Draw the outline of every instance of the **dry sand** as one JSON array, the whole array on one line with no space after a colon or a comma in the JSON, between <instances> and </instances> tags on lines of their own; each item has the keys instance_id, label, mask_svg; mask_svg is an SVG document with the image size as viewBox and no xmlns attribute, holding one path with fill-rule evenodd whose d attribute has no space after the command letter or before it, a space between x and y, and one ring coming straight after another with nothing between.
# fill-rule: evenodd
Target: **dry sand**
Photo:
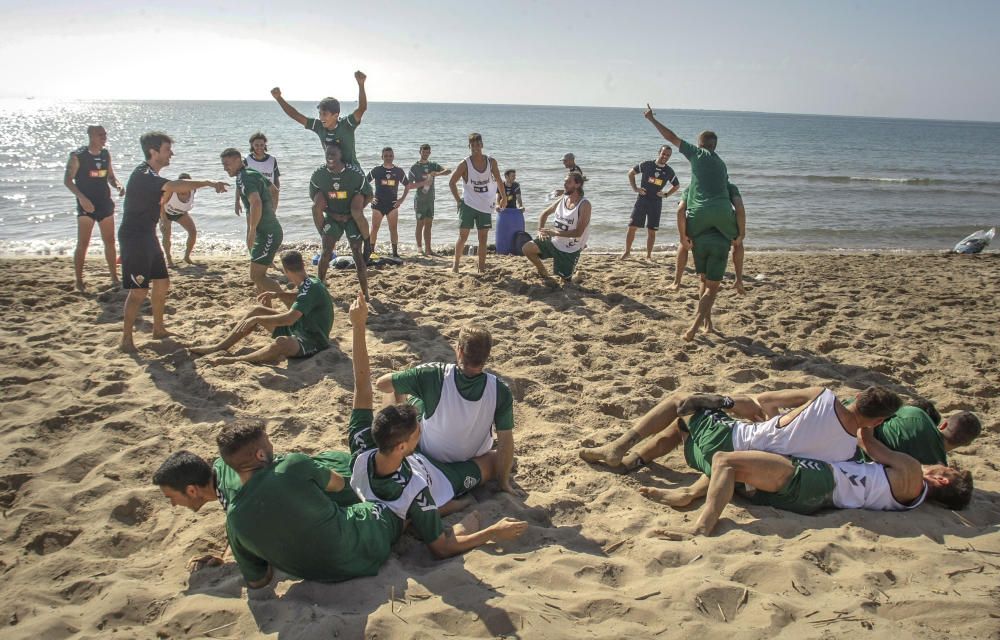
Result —
<instances>
[{"instance_id":1,"label":"dry sand","mask_svg":"<svg viewBox=\"0 0 1000 640\"><path fill-rule=\"evenodd\" d=\"M448 258L416 261L371 275L378 313L370 322L369 342L374 376L428 360L449 360L458 324L475 319L493 330L496 345L491 368L507 379L515 395L517 482L528 494L524 502L480 488L475 494L487 523L509 513L532 523L522 540L438 563L408 534L378 576L332 585L284 580L273 599L249 601L235 563L188 574L186 559L224 546L223 513L215 502L196 513L170 506L150 482L151 473L171 451L187 447L211 458L218 425L241 415L266 418L277 450L312 452L345 446L352 387L346 305L356 286L353 272L332 272L329 286L337 305L333 347L312 359L273 367L238 365L211 367L190 358L180 344L199 334L217 338L251 300L245 261L220 260L175 272L167 322L179 338L152 342L147 310L137 335L138 357L117 353L123 293L73 294L71 263L64 259L0 261L0 399L0 574L0 638L213 637L217 638L666 637L998 637L1000 633L1000 487L998 291L1000 256L749 254L750 290L744 298L725 288L717 305L717 335L686 344L678 338L694 313L695 279L678 295L666 293L673 258L620 263L607 256L585 255L579 284L560 290L542 284L522 259L490 257L491 272L483 278L448 273ZM640 497L635 488L692 482L679 452L630 477L619 476L582 463L575 452L581 440L607 441L674 389L749 392L821 384L847 395L874 382L933 399L944 414L963 408L978 412L987 428L981 439L953 459L976 474L977 496L962 515L929 504L909 514L844 511L806 517L740 502L728 507L715 537L677 543L646 537L651 529L692 523L695 510L674 511ZM104 279L100 259L91 258L87 273L92 289Z\"/></svg>"}]
</instances>

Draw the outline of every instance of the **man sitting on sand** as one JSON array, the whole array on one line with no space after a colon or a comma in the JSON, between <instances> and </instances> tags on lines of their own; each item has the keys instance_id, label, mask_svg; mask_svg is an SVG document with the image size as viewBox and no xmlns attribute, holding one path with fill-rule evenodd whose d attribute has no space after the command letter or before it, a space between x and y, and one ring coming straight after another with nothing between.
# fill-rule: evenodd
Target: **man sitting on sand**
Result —
<instances>
[{"instance_id":1,"label":"man sitting on sand","mask_svg":"<svg viewBox=\"0 0 1000 640\"><path fill-rule=\"evenodd\" d=\"M542 212L536 239L525 243L521 248L522 253L535 267L541 277L548 279L549 275L541 259L553 258L553 272L565 281L570 280L582 251L586 247L591 216L591 203L584 196L584 176L576 172L569 172L564 182L565 195L561 197ZM552 227L545 227L546 219L554 212Z\"/></svg>"},{"instance_id":2,"label":"man sitting on sand","mask_svg":"<svg viewBox=\"0 0 1000 640\"><path fill-rule=\"evenodd\" d=\"M739 233L732 241L732 253L735 276L735 282L734 286L738 294L743 295L745 291L743 280L744 247L743 242L746 231L746 220L744 204L739 190L736 185L729 183L728 190L730 199L734 212ZM687 209L688 189L683 190L677 213L677 224L679 239L674 283L667 290L678 291L681 286L681 281L687 262L689 251L692 247L693 241L687 234ZM706 280L705 273L699 272L701 283L701 295L705 294ZM710 320L703 327L707 333L713 330Z\"/></svg>"},{"instance_id":3,"label":"man sitting on sand","mask_svg":"<svg viewBox=\"0 0 1000 640\"><path fill-rule=\"evenodd\" d=\"M246 314L225 339L214 345L189 348L192 353L204 355L228 349L251 334L258 326L270 331L274 340L267 346L242 356L215 358L216 363L241 361L253 363L268 363L290 358L307 358L327 348L334 315L332 301L323 283L318 279L307 275L302 255L297 251L286 251L281 258L282 267L287 277L298 289L294 292L262 293L257 297L260 304ZM278 298L287 306L287 311L282 312L270 307L273 296Z\"/></svg>"},{"instance_id":4,"label":"man sitting on sand","mask_svg":"<svg viewBox=\"0 0 1000 640\"><path fill-rule=\"evenodd\" d=\"M755 490L750 497L752 502L808 515L825 508L900 511L914 509L927 499L936 501L950 509L964 509L972 499L973 482L971 473L942 465L923 466L914 458L890 449L876 439L871 427L861 427L857 433L857 441L874 463L826 462L757 451L717 452L712 458L706 501L692 530L693 535L711 535L726 505L731 501L739 483L752 486ZM656 499L649 490L641 492Z\"/></svg>"},{"instance_id":5,"label":"man sitting on sand","mask_svg":"<svg viewBox=\"0 0 1000 640\"><path fill-rule=\"evenodd\" d=\"M514 444L513 437L513 397L508 386L496 376L483 370L493 345L490 333L481 326L470 324L461 328L455 347L456 364L430 363L399 372L384 375L376 381L376 388L385 393L393 393L399 402L408 394L421 415L420 451L436 460L447 463L468 461L488 453L493 447L493 426L498 440L495 477L502 491L516 494L511 482Z\"/></svg>"},{"instance_id":6,"label":"man sitting on sand","mask_svg":"<svg viewBox=\"0 0 1000 640\"><path fill-rule=\"evenodd\" d=\"M692 341L700 327L711 327L711 311L725 271L730 246L739 233L732 210L728 189L728 172L725 164L715 151L719 139L713 131L705 131L699 134L697 147L681 139L671 130L657 121L651 108L647 105L644 115L657 129L666 140L677 147L691 164L691 175L687 203L686 229L682 237L690 238L698 273L704 275L705 290L700 297L696 317L691 327L683 336L686 341Z\"/></svg>"},{"instance_id":7,"label":"man sitting on sand","mask_svg":"<svg viewBox=\"0 0 1000 640\"><path fill-rule=\"evenodd\" d=\"M526 530L527 522L506 518L481 530L477 511L463 519L458 531L445 528L440 516L463 508L469 502L454 499L495 476L499 457L495 451L489 451L468 461L444 463L433 460L417 451L421 430L416 410L409 404L389 405L373 416L373 395L365 334L368 307L360 293L350 309L354 348L352 354L355 377L355 394L349 432L349 441L354 460L350 484L362 500L383 502L395 517L410 523L416 534L438 559L453 556L491 541L509 540L519 536Z\"/></svg>"}]
</instances>

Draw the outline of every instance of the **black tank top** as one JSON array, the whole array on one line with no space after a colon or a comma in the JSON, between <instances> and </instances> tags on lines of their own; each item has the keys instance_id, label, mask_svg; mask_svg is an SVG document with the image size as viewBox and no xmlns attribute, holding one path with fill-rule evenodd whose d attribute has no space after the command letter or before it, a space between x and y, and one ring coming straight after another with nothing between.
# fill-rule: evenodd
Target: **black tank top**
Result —
<instances>
[{"instance_id":1,"label":"black tank top","mask_svg":"<svg viewBox=\"0 0 1000 640\"><path fill-rule=\"evenodd\" d=\"M74 178L75 184L88 199L106 200L110 198L110 191L108 183L108 170L110 163L110 157L107 149L102 149L99 155L95 157L89 152L88 147L83 146L72 153L78 158L79 167Z\"/></svg>"}]
</instances>

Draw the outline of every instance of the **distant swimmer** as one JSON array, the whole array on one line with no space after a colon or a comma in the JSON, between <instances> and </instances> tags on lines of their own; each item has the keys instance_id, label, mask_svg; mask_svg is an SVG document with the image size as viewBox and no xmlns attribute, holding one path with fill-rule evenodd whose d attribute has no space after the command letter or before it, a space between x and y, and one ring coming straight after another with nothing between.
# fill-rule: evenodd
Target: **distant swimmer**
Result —
<instances>
[{"instance_id":1,"label":"distant swimmer","mask_svg":"<svg viewBox=\"0 0 1000 640\"><path fill-rule=\"evenodd\" d=\"M274 208L278 209L278 194L280 190L280 173L276 158L268 153L267 138L264 133L258 131L249 138L251 153L244 158L244 166L259 172L275 187ZM242 213L241 199L239 190L240 184L237 179L236 214Z\"/></svg>"},{"instance_id":2,"label":"distant swimmer","mask_svg":"<svg viewBox=\"0 0 1000 640\"><path fill-rule=\"evenodd\" d=\"M507 208L513 208L524 209L520 184L516 181L516 171L513 169L508 169L504 174L504 180L503 187L507 200Z\"/></svg>"},{"instance_id":3,"label":"distant swimmer","mask_svg":"<svg viewBox=\"0 0 1000 640\"><path fill-rule=\"evenodd\" d=\"M704 131L699 135L697 147L681 139L671 130L656 120L655 114L648 105L644 117L652 123L666 140L677 147L691 164L691 179L687 194L686 234L693 244L692 248L698 273L702 275L705 286L700 298L695 319L691 327L682 337L687 341L693 341L699 328L712 331L711 313L728 261L729 250L733 242L740 234L729 197L727 167L716 151L718 137L713 131Z\"/></svg>"},{"instance_id":4,"label":"distant swimmer","mask_svg":"<svg viewBox=\"0 0 1000 640\"><path fill-rule=\"evenodd\" d=\"M171 252L172 223L177 222L187 233L187 242L183 261L188 264L193 264L191 256L197 237L197 230L190 213L194 205L195 191L186 194L172 193L169 199L161 205L161 217L160 224L162 239L162 246L168 267L174 268ZM181 180L190 180L191 176L186 173L181 173L177 178Z\"/></svg>"},{"instance_id":5,"label":"distant swimmer","mask_svg":"<svg viewBox=\"0 0 1000 640\"><path fill-rule=\"evenodd\" d=\"M128 292L124 308L123 332L120 348L127 352L136 351L133 336L134 324L152 286L151 304L153 316L153 337L158 340L169 336L164 324L164 311L169 282L169 278L164 255L156 235L156 229L161 213L161 202L176 193L190 193L200 188L213 187L218 194L227 191L226 183L213 181L169 180L160 176L158 172L170 164L172 140L167 134L160 132L149 132L140 137L140 145L146 159L133 170L126 188L123 219L118 231L118 237L122 258L123 286Z\"/></svg>"},{"instance_id":6,"label":"distant swimmer","mask_svg":"<svg viewBox=\"0 0 1000 640\"><path fill-rule=\"evenodd\" d=\"M646 259L651 259L656 237L656 233L659 228L663 201L679 189L679 181L673 170L668 164L672 151L670 145L662 145L656 160L648 160L634 166L628 173L628 179L633 191L638 194L632 212L626 236L625 250L620 259L625 259L629 257L636 231L643 226L647 228L646 251ZM636 175L640 176L642 186L637 186Z\"/></svg>"},{"instance_id":7,"label":"distant swimmer","mask_svg":"<svg viewBox=\"0 0 1000 640\"><path fill-rule=\"evenodd\" d=\"M249 274L258 294L266 291L275 292L281 291L280 285L267 276L267 271L272 266L283 241L283 230L275 214L274 201L277 195L277 188L262 174L251 168L244 166L242 153L234 148L227 148L221 152L220 157L224 170L232 177L236 177L240 185L240 196L246 208L246 243L250 264Z\"/></svg>"},{"instance_id":8,"label":"distant swimmer","mask_svg":"<svg viewBox=\"0 0 1000 640\"><path fill-rule=\"evenodd\" d=\"M355 129L360 125L368 106L365 88L366 75L360 71L356 71L354 75L358 85L358 107L346 117L340 117L341 109L340 103L336 98L326 97L317 104L318 118L307 118L283 99L280 88L276 87L270 93L288 116L316 134L319 138L323 149L333 142L342 148L344 163L361 170L356 153Z\"/></svg>"},{"instance_id":9,"label":"distant swimmer","mask_svg":"<svg viewBox=\"0 0 1000 640\"><path fill-rule=\"evenodd\" d=\"M492 223L492 212L498 205L501 209L507 206L506 194L500 191L498 200L498 187L502 181L497 161L483 154L483 139L479 133L470 133L468 142L471 153L456 169L449 182L449 187L459 208L460 224L459 235L455 248L453 272L458 273L460 261L471 229L475 226L478 236L478 273L485 274L488 236ZM463 195L459 195L457 185L459 180L463 181Z\"/></svg>"},{"instance_id":10,"label":"distant swimmer","mask_svg":"<svg viewBox=\"0 0 1000 640\"><path fill-rule=\"evenodd\" d=\"M308 358L327 348L334 315L332 300L324 284L318 278L307 275L301 254L297 251L285 251L281 257L281 264L285 274L291 283L296 286L296 291L263 292L257 297L259 305L250 310L224 339L216 344L188 348L192 353L204 355L227 350L250 335L258 326L271 333L273 341L266 346L242 356L226 356L214 359L215 364L239 361L254 363L269 363L291 358ZM275 297L285 304L285 310L272 309L271 302Z\"/></svg>"},{"instance_id":11,"label":"distant swimmer","mask_svg":"<svg viewBox=\"0 0 1000 640\"><path fill-rule=\"evenodd\" d=\"M103 126L93 125L87 127L88 144L70 153L64 176L64 184L77 198L77 242L74 255L75 285L78 291L84 291L83 268L94 224L98 224L104 246L105 256L113 287L120 286L116 264L117 260L114 233L114 201L110 196L109 184L116 188L120 196L125 195L125 189L114 173L110 153L106 148L107 134Z\"/></svg>"},{"instance_id":12,"label":"distant swimmer","mask_svg":"<svg viewBox=\"0 0 1000 640\"><path fill-rule=\"evenodd\" d=\"M453 171L429 159L431 154L431 146L425 143L419 147L420 160L411 167L409 178L414 194L414 208L416 219L416 243L418 250L426 256L434 255L431 242L435 200L434 183L435 177L447 175Z\"/></svg>"},{"instance_id":13,"label":"distant swimmer","mask_svg":"<svg viewBox=\"0 0 1000 640\"><path fill-rule=\"evenodd\" d=\"M375 246L380 225L383 218L387 218L389 229L393 257L399 257L398 250L398 209L404 202L411 188L409 177L405 171L394 164L394 150L390 147L385 147L382 151L382 164L372 169L367 175L367 179L374 187L374 197L372 201L372 212L371 243L373 251L377 251ZM399 196L398 188L402 184L404 188L403 195Z\"/></svg>"},{"instance_id":14,"label":"distant swimmer","mask_svg":"<svg viewBox=\"0 0 1000 640\"><path fill-rule=\"evenodd\" d=\"M336 243L345 235L349 244L360 286L366 298L369 299L366 263L370 249L356 221L360 218L365 224L363 229L367 232L367 222L362 211L372 196L372 187L361 171L343 162L340 147L334 143L327 146L325 164L314 171L310 179L309 194L313 204L312 209L313 221L320 235L322 247L318 268L320 281L325 281L326 272Z\"/></svg>"},{"instance_id":15,"label":"distant swimmer","mask_svg":"<svg viewBox=\"0 0 1000 640\"><path fill-rule=\"evenodd\" d=\"M565 281L570 280L583 250L586 246L589 233L592 209L590 201L584 195L584 177L581 173L569 172L564 182L564 195L542 212L539 221L539 227L535 240L527 242L521 247L522 254L532 263L543 278L549 278L548 272L541 259L553 259L553 272ZM546 225L549 215L553 215L551 227Z\"/></svg>"},{"instance_id":16,"label":"distant swimmer","mask_svg":"<svg viewBox=\"0 0 1000 640\"><path fill-rule=\"evenodd\" d=\"M728 186L729 195L739 233L732 241L732 252L735 276L735 288L740 295L746 294L743 280L744 248L743 242L746 231L746 217L744 203L738 187L730 182ZM672 285L667 288L671 291L678 291L681 286L682 277L687 264L688 254L693 244L691 238L687 236L687 207L688 189L683 190L677 213L677 224L679 239L676 261L675 279ZM701 279L701 294L704 294L705 278ZM710 323L705 329L711 331Z\"/></svg>"}]
</instances>

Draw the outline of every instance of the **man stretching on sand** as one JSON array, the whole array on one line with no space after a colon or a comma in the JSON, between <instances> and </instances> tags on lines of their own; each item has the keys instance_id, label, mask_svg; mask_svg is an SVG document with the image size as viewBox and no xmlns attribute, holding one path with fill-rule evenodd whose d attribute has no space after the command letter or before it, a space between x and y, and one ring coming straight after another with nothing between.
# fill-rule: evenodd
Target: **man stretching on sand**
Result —
<instances>
[{"instance_id":1,"label":"man stretching on sand","mask_svg":"<svg viewBox=\"0 0 1000 640\"><path fill-rule=\"evenodd\" d=\"M315 170L310 178L309 195L313 203L312 211L314 223L320 234L322 246L318 270L320 280L325 281L326 273L335 245L342 236L346 235L353 257L360 287L367 300L369 296L367 280L367 263L370 247L356 221L360 218L364 223L364 231L368 230L363 211L372 194L372 187L360 171L343 163L341 147L334 143L327 146L325 165Z\"/></svg>"},{"instance_id":2,"label":"man stretching on sand","mask_svg":"<svg viewBox=\"0 0 1000 640\"><path fill-rule=\"evenodd\" d=\"M705 131L699 134L697 147L681 139L671 130L657 121L651 108L647 105L644 117L652 123L666 140L677 147L691 164L691 179L688 193L686 235L693 243L693 251L698 273L703 274L705 289L700 297L696 317L691 327L683 336L686 341L692 341L700 327L711 328L711 312L728 260L729 247L739 233L732 210L728 189L728 172L725 164L715 151L718 139L713 131Z\"/></svg>"},{"instance_id":3,"label":"man stretching on sand","mask_svg":"<svg viewBox=\"0 0 1000 640\"><path fill-rule=\"evenodd\" d=\"M806 515L812 514L824 508L900 511L915 509L927 499L935 501L950 509L962 510L970 503L973 491L973 479L970 471L963 471L942 465L923 466L914 458L888 448L875 438L871 427L862 427L857 432L857 442L874 462L827 462L758 451L717 452L712 458L711 469L702 471L709 476L706 501L691 532L695 535L711 535L726 505L731 501L739 483L751 485L755 491L749 496L752 502ZM639 489L645 496L656 499L652 491ZM672 538L669 532L661 532Z\"/></svg>"},{"instance_id":4,"label":"man stretching on sand","mask_svg":"<svg viewBox=\"0 0 1000 640\"><path fill-rule=\"evenodd\" d=\"M553 272L565 281L570 280L583 249L586 247L592 210L589 200L584 197L584 176L576 172L569 172L564 182L564 195L544 210L540 217L538 231L536 239L525 243L521 248L522 253L535 267L542 279L550 277L541 259L553 258ZM545 227L546 220L554 212L552 227Z\"/></svg>"},{"instance_id":5,"label":"man stretching on sand","mask_svg":"<svg viewBox=\"0 0 1000 640\"><path fill-rule=\"evenodd\" d=\"M679 181L673 170L668 164L672 151L670 145L662 145L656 160L648 160L633 167L628 173L628 179L633 191L638 194L632 212L626 236L625 250L619 259L625 259L629 257L633 241L637 230L642 227L647 227L646 254L647 259L651 259L657 230L659 229L663 201L679 189ZM641 187L636 184L636 175L641 177Z\"/></svg>"},{"instance_id":6,"label":"man stretching on sand","mask_svg":"<svg viewBox=\"0 0 1000 640\"><path fill-rule=\"evenodd\" d=\"M263 292L258 297L259 305L247 313L225 339L214 345L189 348L192 353L203 355L227 350L250 335L258 326L270 332L274 340L267 346L242 356L215 358L215 364L239 361L254 363L269 363L289 358L307 358L327 348L334 315L332 300L321 280L307 275L301 254L296 251L286 251L281 258L282 267L290 282L298 288L296 292ZM287 311L282 312L270 307L273 297L280 299L287 306Z\"/></svg>"},{"instance_id":7,"label":"man stretching on sand","mask_svg":"<svg viewBox=\"0 0 1000 640\"><path fill-rule=\"evenodd\" d=\"M431 232L434 215L434 177L450 174L452 170L443 167L439 164L429 160L431 153L431 146L425 143L419 147L420 160L411 167L409 177L412 187L415 191L414 200L414 208L416 219L416 243L418 250L426 256L437 255L432 251L431 238Z\"/></svg>"},{"instance_id":8,"label":"man stretching on sand","mask_svg":"<svg viewBox=\"0 0 1000 640\"><path fill-rule=\"evenodd\" d=\"M455 248L453 272L459 273L459 265L470 230L475 226L478 234L478 274L485 273L488 234L492 224L491 214L498 201L500 210L507 207L506 194L501 191L498 195L498 185L502 182L497 161L482 153L483 139L479 133L470 133L468 145L472 153L464 162L458 165L449 182L449 187L459 208L460 220L459 236ZM461 179L464 184L462 196L458 194L457 183Z\"/></svg>"},{"instance_id":9,"label":"man stretching on sand","mask_svg":"<svg viewBox=\"0 0 1000 640\"><path fill-rule=\"evenodd\" d=\"M496 376L483 371L492 347L491 334L481 326L470 324L462 327L455 346L456 364L429 363L399 372L384 375L375 382L381 392L394 394L398 403L408 394L421 415L420 451L440 462L463 462L488 454L493 447L493 429L495 425L498 444L496 477L500 490L517 495L510 481L514 447L513 434L513 397L508 386Z\"/></svg>"},{"instance_id":10,"label":"man stretching on sand","mask_svg":"<svg viewBox=\"0 0 1000 640\"><path fill-rule=\"evenodd\" d=\"M120 287L116 264L117 260L114 233L114 201L110 196L109 184L116 188L120 196L125 195L125 189L114 173L110 155L106 148L107 134L103 126L95 125L87 126L88 144L70 153L64 176L64 184L77 198L77 243L74 255L75 285L78 291L84 291L83 269L92 232L95 223L99 226L111 279L112 287Z\"/></svg>"},{"instance_id":11,"label":"man stretching on sand","mask_svg":"<svg viewBox=\"0 0 1000 640\"><path fill-rule=\"evenodd\" d=\"M728 191L739 232L732 242L732 251L735 276L735 287L739 295L745 294L743 278L744 246L743 242L746 230L746 218L744 205L738 186L728 182ZM687 263L688 253L692 246L692 240L687 234L687 201L689 189L685 189L682 193L682 197L677 210L677 224L679 239L674 283L667 289L671 291L678 291L681 286L681 280ZM701 279L701 294L704 294L705 280L704 275ZM706 331L713 331L710 322L705 327Z\"/></svg>"},{"instance_id":12,"label":"man stretching on sand","mask_svg":"<svg viewBox=\"0 0 1000 640\"><path fill-rule=\"evenodd\" d=\"M268 291L276 293L281 291L280 285L266 275L268 270L273 264L275 257L280 249L283 238L283 230L275 214L274 199L277 195L277 188L262 174L244 165L242 153L234 148L227 148L220 155L223 167L230 177L237 177L240 184L240 195L247 211L246 219L247 227L246 243L250 261L250 277L256 288L258 294Z\"/></svg>"},{"instance_id":13,"label":"man stretching on sand","mask_svg":"<svg viewBox=\"0 0 1000 640\"><path fill-rule=\"evenodd\" d=\"M168 271L162 249L155 233L160 217L161 201L168 199L175 193L189 193L204 187L213 187L218 194L227 191L227 185L223 182L179 180L170 181L159 176L159 171L169 165L172 154L172 139L163 132L149 132L140 137L140 144L146 160L134 169L127 183L123 219L118 231L118 239L121 250L124 287L128 292L124 308L123 334L120 345L121 351L132 352L136 350L133 338L134 325L142 304L146 300L152 283L153 338L160 339L169 336L164 324L164 309L169 283Z\"/></svg>"},{"instance_id":14,"label":"man stretching on sand","mask_svg":"<svg viewBox=\"0 0 1000 640\"><path fill-rule=\"evenodd\" d=\"M352 355L355 373L355 395L349 433L349 441L354 460L350 484L361 499L385 503L392 515L409 523L418 538L425 542L436 557L443 558L461 553L490 541L511 540L526 531L527 522L505 518L484 529L480 529L479 514L475 511L465 518L459 531L446 530L440 516L462 508L469 502L455 499L496 475L499 457L493 450L468 461L445 463L436 461L416 451L422 434L417 412L409 403L386 406L373 416L373 395L365 337L367 306L361 294L350 308L354 348Z\"/></svg>"}]
</instances>

